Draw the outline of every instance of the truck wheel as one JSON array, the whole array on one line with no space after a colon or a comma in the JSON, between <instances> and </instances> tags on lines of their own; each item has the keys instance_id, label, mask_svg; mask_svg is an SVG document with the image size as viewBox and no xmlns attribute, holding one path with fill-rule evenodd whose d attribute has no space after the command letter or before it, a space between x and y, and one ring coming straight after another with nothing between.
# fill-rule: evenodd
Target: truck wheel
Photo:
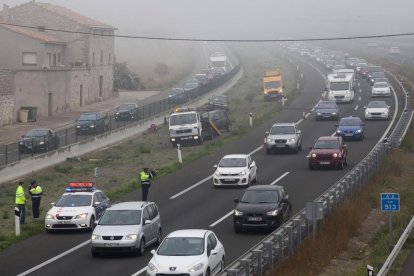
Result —
<instances>
[{"instance_id":1,"label":"truck wheel","mask_svg":"<svg viewBox=\"0 0 414 276\"><path fill-rule=\"evenodd\" d=\"M199 145L202 145L203 143L203 138L202 133L199 137L199 142L198 140Z\"/></svg>"}]
</instances>

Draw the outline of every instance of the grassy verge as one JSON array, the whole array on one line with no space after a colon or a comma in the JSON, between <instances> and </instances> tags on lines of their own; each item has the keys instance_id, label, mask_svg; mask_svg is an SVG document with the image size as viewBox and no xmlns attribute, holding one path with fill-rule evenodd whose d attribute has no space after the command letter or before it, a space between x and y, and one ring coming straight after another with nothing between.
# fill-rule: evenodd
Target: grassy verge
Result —
<instances>
[{"instance_id":1,"label":"grassy verge","mask_svg":"<svg viewBox=\"0 0 414 276\"><path fill-rule=\"evenodd\" d=\"M283 70L288 98L288 102L300 92L295 89L297 74L292 65L283 60L272 52L266 51L256 51L252 52L247 48L240 47L239 52L244 66L245 76L227 93L230 99L231 120L233 121L233 133L226 133L220 138L204 144L203 146L187 147L182 147L183 164L178 163L176 150L172 148L168 140L168 128L161 125L157 133L143 133L103 151L99 151L76 158L69 159L65 162L34 174L24 180L26 184L33 178L43 187L44 193L41 205L41 216L50 208L50 203L55 201L62 194L67 183L71 181L93 181L99 189L103 190L113 201L125 194L138 188L138 170L144 166L156 168L160 176L170 173L198 158L220 149L225 144L239 138L252 129L248 125L248 112L253 112L255 125L256 126L273 117L282 109L281 104L276 102L264 102L261 93L261 77L265 68L261 65L270 60ZM22 239L43 231L43 223L35 222L31 219L31 211L27 210L27 220L28 224L23 226L21 238L14 238L14 199L17 183L10 183L10 185L0 185L0 225L0 249L4 249ZM95 167L101 168L101 176L97 178L93 177Z\"/></svg>"}]
</instances>

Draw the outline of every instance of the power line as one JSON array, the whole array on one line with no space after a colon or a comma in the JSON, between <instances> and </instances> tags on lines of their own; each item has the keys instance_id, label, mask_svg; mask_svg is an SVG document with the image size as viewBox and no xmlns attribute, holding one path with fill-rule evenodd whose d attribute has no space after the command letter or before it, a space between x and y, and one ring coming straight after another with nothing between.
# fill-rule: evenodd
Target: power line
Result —
<instances>
[{"instance_id":1,"label":"power line","mask_svg":"<svg viewBox=\"0 0 414 276\"><path fill-rule=\"evenodd\" d=\"M8 23L0 22L0 25L19 27L31 29L40 29L43 31L50 31L68 33L77 34L92 35L108 37L123 38L136 39L153 40L174 41L205 42L285 42L318 41L350 40L362 39L385 38L390 37L394 37L413 36L414 33L401 33L393 34L373 35L355 36L343 37L309 38L287 39L212 39L190 38L159 37L143 36L124 35L108 34L99 34L91 32L74 31L70 30L58 29L42 27L37 27L25 25Z\"/></svg>"}]
</instances>

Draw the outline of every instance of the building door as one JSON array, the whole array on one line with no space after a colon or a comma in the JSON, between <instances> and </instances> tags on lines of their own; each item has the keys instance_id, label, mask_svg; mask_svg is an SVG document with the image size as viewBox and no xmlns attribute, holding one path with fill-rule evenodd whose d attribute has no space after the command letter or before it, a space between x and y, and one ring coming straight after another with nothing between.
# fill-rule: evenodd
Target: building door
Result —
<instances>
[{"instance_id":1,"label":"building door","mask_svg":"<svg viewBox=\"0 0 414 276\"><path fill-rule=\"evenodd\" d=\"M99 97L101 97L102 99L103 95L103 76L100 76L99 79Z\"/></svg>"},{"instance_id":2,"label":"building door","mask_svg":"<svg viewBox=\"0 0 414 276\"><path fill-rule=\"evenodd\" d=\"M80 85L80 107L84 106L83 105L83 85Z\"/></svg>"},{"instance_id":3,"label":"building door","mask_svg":"<svg viewBox=\"0 0 414 276\"><path fill-rule=\"evenodd\" d=\"M49 93L48 94L48 116L50 117L52 116L53 106L52 107L53 99L53 93L51 92Z\"/></svg>"}]
</instances>

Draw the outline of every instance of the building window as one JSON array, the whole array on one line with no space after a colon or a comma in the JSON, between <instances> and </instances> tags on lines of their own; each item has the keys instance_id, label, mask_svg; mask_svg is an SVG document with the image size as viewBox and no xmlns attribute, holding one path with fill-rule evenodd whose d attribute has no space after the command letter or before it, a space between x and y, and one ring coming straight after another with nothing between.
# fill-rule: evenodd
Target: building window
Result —
<instances>
[{"instance_id":1,"label":"building window","mask_svg":"<svg viewBox=\"0 0 414 276\"><path fill-rule=\"evenodd\" d=\"M93 52L92 63L93 66L95 66L95 52Z\"/></svg>"},{"instance_id":2,"label":"building window","mask_svg":"<svg viewBox=\"0 0 414 276\"><path fill-rule=\"evenodd\" d=\"M111 53L109 53L109 65L111 65Z\"/></svg>"},{"instance_id":3,"label":"building window","mask_svg":"<svg viewBox=\"0 0 414 276\"><path fill-rule=\"evenodd\" d=\"M52 64L52 54L50 53L47 54L47 59L48 59L46 63L46 65L51 66Z\"/></svg>"},{"instance_id":4,"label":"building window","mask_svg":"<svg viewBox=\"0 0 414 276\"><path fill-rule=\"evenodd\" d=\"M53 66L57 66L57 55L55 52L53 55Z\"/></svg>"},{"instance_id":5,"label":"building window","mask_svg":"<svg viewBox=\"0 0 414 276\"><path fill-rule=\"evenodd\" d=\"M58 53L57 56L57 61L60 65L62 62L62 57L61 53Z\"/></svg>"},{"instance_id":6,"label":"building window","mask_svg":"<svg viewBox=\"0 0 414 276\"><path fill-rule=\"evenodd\" d=\"M22 55L22 64L25 65L37 65L37 53L31 52L24 52Z\"/></svg>"},{"instance_id":7,"label":"building window","mask_svg":"<svg viewBox=\"0 0 414 276\"><path fill-rule=\"evenodd\" d=\"M100 62L102 66L103 64L103 50L101 50L100 57Z\"/></svg>"}]
</instances>

